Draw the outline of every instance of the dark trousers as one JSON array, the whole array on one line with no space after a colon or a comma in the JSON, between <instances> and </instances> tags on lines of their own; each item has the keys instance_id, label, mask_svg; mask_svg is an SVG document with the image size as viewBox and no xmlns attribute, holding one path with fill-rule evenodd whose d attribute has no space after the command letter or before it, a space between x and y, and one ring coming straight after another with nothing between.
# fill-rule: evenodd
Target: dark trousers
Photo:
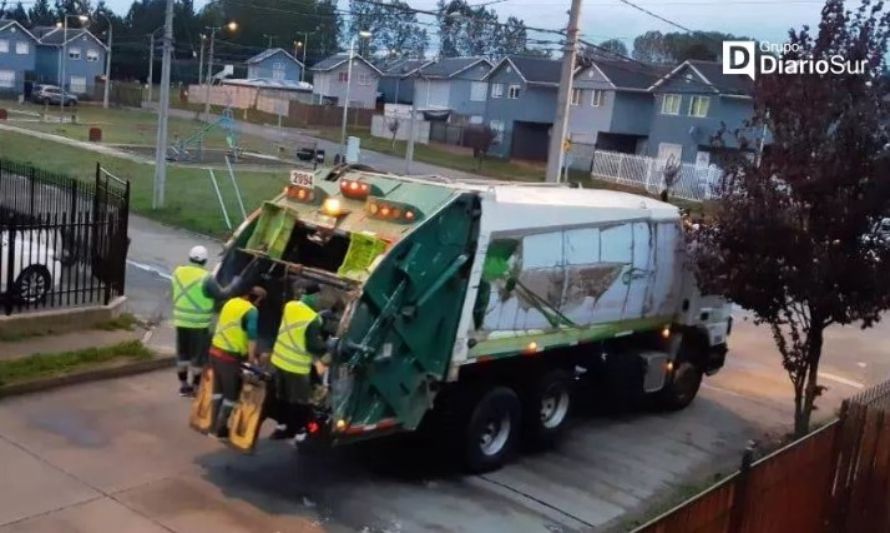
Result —
<instances>
[{"instance_id":1,"label":"dark trousers","mask_svg":"<svg viewBox=\"0 0 890 533\"><path fill-rule=\"evenodd\" d=\"M224 359L219 357L211 356L210 361L213 372L214 386L213 402L215 417L213 428L218 433L227 426L228 419L239 398L242 384L242 375L238 360L234 355L231 359Z\"/></svg>"},{"instance_id":2,"label":"dark trousers","mask_svg":"<svg viewBox=\"0 0 890 533\"><path fill-rule=\"evenodd\" d=\"M206 362L210 338L208 328L188 328L176 327L177 373L179 380L186 383L190 367L192 372L192 381L196 385L200 382L201 372Z\"/></svg>"},{"instance_id":3,"label":"dark trousers","mask_svg":"<svg viewBox=\"0 0 890 533\"><path fill-rule=\"evenodd\" d=\"M280 425L286 425L288 433L295 433L305 426L311 418L312 412L310 401L311 389L310 376L291 373L275 367L273 373L272 382L275 400L272 408L273 416Z\"/></svg>"}]
</instances>

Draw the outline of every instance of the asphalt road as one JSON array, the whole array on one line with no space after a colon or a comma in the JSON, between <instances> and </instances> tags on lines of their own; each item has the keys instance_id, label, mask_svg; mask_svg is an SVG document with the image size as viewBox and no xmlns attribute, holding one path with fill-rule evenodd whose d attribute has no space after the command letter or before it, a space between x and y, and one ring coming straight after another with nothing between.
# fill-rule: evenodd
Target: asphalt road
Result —
<instances>
[{"instance_id":1,"label":"asphalt road","mask_svg":"<svg viewBox=\"0 0 890 533\"><path fill-rule=\"evenodd\" d=\"M396 439L317 454L299 454L281 444L263 442L255 456L244 457L189 429L186 423L188 403L175 395L176 382L171 370L0 401L0 521L0 533L43 531L225 532L230 531L575 531L615 527L626 518L713 472L733 469L749 439L769 439L785 431L791 420L791 389L768 333L737 314L726 368L706 381L697 401L679 413L630 413L617 418L584 412L575 416L569 437L556 451L524 456L500 471L482 476L463 476L415 439ZM829 388L821 399L819 417L829 417L843 398L890 375L888 326L865 332L852 328L833 328L828 332L821 380ZM160 317L166 310L169 271L200 238L138 218L130 225L133 244L127 282L131 307L139 315Z\"/></svg>"}]
</instances>

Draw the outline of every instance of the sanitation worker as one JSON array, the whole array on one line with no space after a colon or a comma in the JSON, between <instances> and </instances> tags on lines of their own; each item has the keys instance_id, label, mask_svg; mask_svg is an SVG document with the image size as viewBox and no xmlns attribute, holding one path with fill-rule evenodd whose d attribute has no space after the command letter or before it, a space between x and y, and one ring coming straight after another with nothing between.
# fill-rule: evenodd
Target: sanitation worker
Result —
<instances>
[{"instance_id":1,"label":"sanitation worker","mask_svg":"<svg viewBox=\"0 0 890 533\"><path fill-rule=\"evenodd\" d=\"M228 438L228 419L238 400L242 382L242 363L258 364L257 342L258 332L259 307L266 296L266 290L256 285L247 294L230 299L222 308L209 352L214 381L213 407L214 421L210 428L219 439Z\"/></svg>"},{"instance_id":2,"label":"sanitation worker","mask_svg":"<svg viewBox=\"0 0 890 533\"><path fill-rule=\"evenodd\" d=\"M319 288L317 284L295 285L292 300L285 304L277 337L273 348L270 362L273 368L273 385L275 393L275 413L278 424L270 439L279 440L294 438L294 444L306 438L306 427L311 415L311 397L312 393L311 372L314 365L319 374L323 373L325 366L317 359L325 353L325 344L322 333L323 325L322 316L317 312Z\"/></svg>"},{"instance_id":3,"label":"sanitation worker","mask_svg":"<svg viewBox=\"0 0 890 533\"><path fill-rule=\"evenodd\" d=\"M189 263L176 268L171 276L173 319L176 330L177 374L180 384L180 396L192 396L200 382L202 369L206 361L206 355L210 342L210 327L216 302L228 300L241 283L242 276L235 276L228 287L221 287L206 269L208 250L203 246L198 245L190 249L189 256ZM191 381L188 377L191 369Z\"/></svg>"}]
</instances>

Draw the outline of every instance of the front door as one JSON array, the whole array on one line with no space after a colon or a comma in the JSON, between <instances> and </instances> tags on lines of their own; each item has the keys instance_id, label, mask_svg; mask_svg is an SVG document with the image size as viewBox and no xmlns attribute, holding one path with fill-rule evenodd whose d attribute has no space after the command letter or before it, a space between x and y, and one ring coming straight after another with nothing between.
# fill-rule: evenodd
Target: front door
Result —
<instances>
[{"instance_id":1,"label":"front door","mask_svg":"<svg viewBox=\"0 0 890 533\"><path fill-rule=\"evenodd\" d=\"M659 143L657 159L661 161L667 161L673 159L673 162L680 162L682 157L682 145L671 143Z\"/></svg>"}]
</instances>

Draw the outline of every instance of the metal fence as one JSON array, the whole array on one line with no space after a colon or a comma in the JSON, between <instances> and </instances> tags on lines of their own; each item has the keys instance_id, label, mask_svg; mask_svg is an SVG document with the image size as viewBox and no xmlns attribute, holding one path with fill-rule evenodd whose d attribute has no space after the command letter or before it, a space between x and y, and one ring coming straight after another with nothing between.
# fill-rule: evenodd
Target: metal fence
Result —
<instances>
[{"instance_id":1,"label":"metal fence","mask_svg":"<svg viewBox=\"0 0 890 533\"><path fill-rule=\"evenodd\" d=\"M0 305L7 314L37 309L109 303L111 299L124 293L126 258L128 245L127 222L129 211L129 183L116 178L97 165L94 179L90 181L43 171L32 166L0 159L0 235L2 242L0 253Z\"/></svg>"},{"instance_id":2,"label":"metal fence","mask_svg":"<svg viewBox=\"0 0 890 533\"><path fill-rule=\"evenodd\" d=\"M593 178L612 182L632 187L643 189L652 194L659 194L666 188L664 171L668 160L632 154L599 150L595 150L592 159L591 174ZM704 166L684 163L679 165L677 177L670 191L672 197L695 201L703 201L711 198L722 175L722 170L712 165Z\"/></svg>"},{"instance_id":3,"label":"metal fence","mask_svg":"<svg viewBox=\"0 0 890 533\"><path fill-rule=\"evenodd\" d=\"M890 381L843 402L840 418L815 432L755 462L747 451L740 471L703 493L637 530L644 533L727 533L846 532L853 533L890 531L890 402Z\"/></svg>"}]
</instances>

